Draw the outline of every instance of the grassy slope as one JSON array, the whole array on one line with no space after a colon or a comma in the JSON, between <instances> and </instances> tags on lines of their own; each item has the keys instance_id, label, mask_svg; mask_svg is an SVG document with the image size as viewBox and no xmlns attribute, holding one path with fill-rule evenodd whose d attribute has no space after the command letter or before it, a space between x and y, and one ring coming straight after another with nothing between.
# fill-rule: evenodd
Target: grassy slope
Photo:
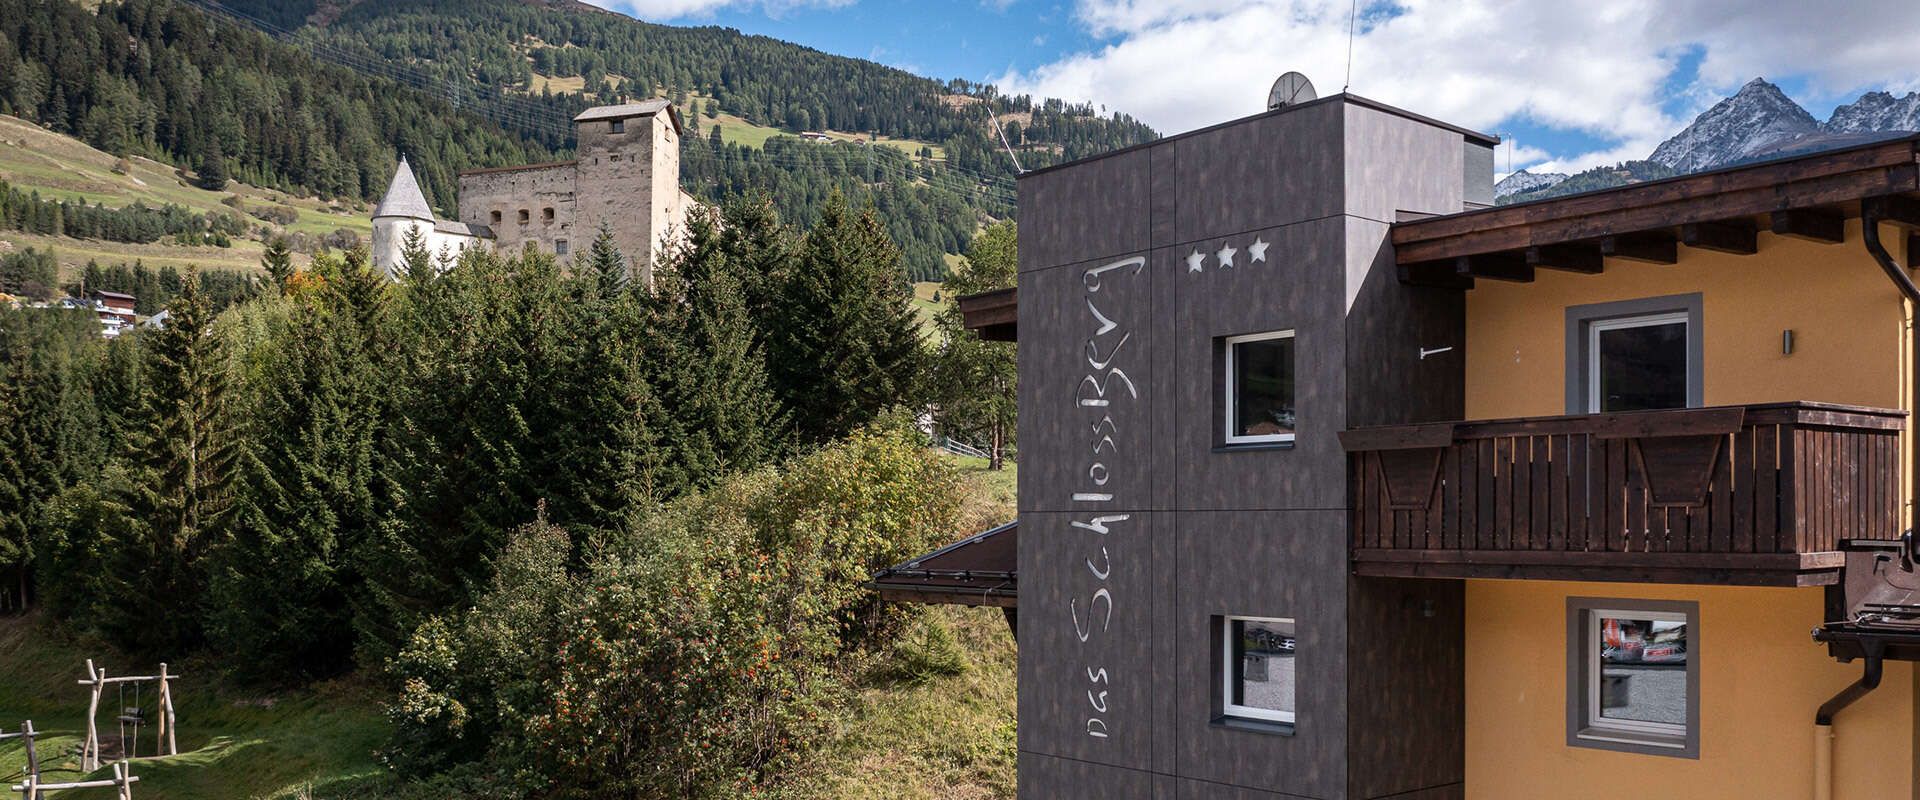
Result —
<instances>
[{"instance_id":1,"label":"grassy slope","mask_svg":"<svg viewBox=\"0 0 1920 800\"><path fill-rule=\"evenodd\" d=\"M818 762L799 779L800 797L858 800L975 800L979 798L1012 798L1015 786L1015 644L1000 609L934 606L924 624L944 627L953 636L967 668L957 675L936 677L916 686L877 682L862 689L853 707L844 716ZM970 479L972 496L962 528L972 533L1014 518L1016 471L1012 465L998 472L986 470L984 459L958 459Z\"/></svg>"},{"instance_id":2,"label":"grassy slope","mask_svg":"<svg viewBox=\"0 0 1920 800\"><path fill-rule=\"evenodd\" d=\"M1015 646L998 609L935 607L926 620L949 631L968 665L964 671L915 685L872 680L843 714L817 760L796 779L795 794L802 798L873 800L968 800L1014 796ZM185 678L176 683L181 757L136 761L137 797L146 800L304 800L307 796L377 797L386 775L372 754L386 736L379 691L362 683L338 682L299 692L262 695L223 688L216 677L221 665L208 661L174 665ZM83 733L87 692L75 683L87 658L99 658L112 675L151 668L108 656L106 649L63 636L34 619L0 618L0 729L14 732L25 718L47 735L39 740L45 781L81 779L74 755ZM992 472L978 459L959 459L972 484L965 530L980 530L1013 517L1014 469ZM24 761L23 747L11 740L0 743L0 783L18 780ZM99 717L105 742L116 738L112 709L119 698L110 692ZM112 797L110 792L60 794L66 800ZM143 730L142 752L153 748L150 728Z\"/></svg>"},{"instance_id":3,"label":"grassy slope","mask_svg":"<svg viewBox=\"0 0 1920 800\"><path fill-rule=\"evenodd\" d=\"M233 210L221 201L237 193L249 207L280 205L294 208L299 218L287 229L319 236L343 227L369 237L372 225L362 204L301 198L233 182L227 192L212 192L192 185L176 167L141 157L130 157L130 175L114 174L115 157L65 135L54 133L15 117L0 115L0 179L22 190L34 190L47 199L73 199L115 207L141 202L155 206L171 203L202 213ZM140 245L28 235L17 231L0 231L0 241L18 247L53 248L65 268L80 267L90 259L106 264L142 259L151 266L199 264L206 267L257 269L263 245L252 241L236 241L232 248L180 247L159 243Z\"/></svg>"},{"instance_id":4,"label":"grassy slope","mask_svg":"<svg viewBox=\"0 0 1920 800\"><path fill-rule=\"evenodd\" d=\"M175 683L180 757L136 760L133 771L140 779L135 795L146 800L201 798L294 798L309 788L341 790L355 783L374 780L383 772L371 755L386 735L373 690L348 683L326 684L307 691L266 696L210 689L220 665L204 660L172 667L185 677ZM87 658L110 659L103 648L66 638L35 619L0 618L0 706L0 727L14 732L25 718L46 734L38 740L43 782L82 780L76 755L84 730L87 691L76 684ZM0 782L18 781L24 762L24 747L15 739L0 744ZM109 690L99 717L104 745L118 748L114 708L121 702L117 691ZM152 665L125 664L117 660L100 663L112 675L153 669ZM143 728L140 752L153 752L153 727ZM61 793L60 798L112 797L111 791ZM152 686L142 696L149 715L154 713Z\"/></svg>"}]
</instances>

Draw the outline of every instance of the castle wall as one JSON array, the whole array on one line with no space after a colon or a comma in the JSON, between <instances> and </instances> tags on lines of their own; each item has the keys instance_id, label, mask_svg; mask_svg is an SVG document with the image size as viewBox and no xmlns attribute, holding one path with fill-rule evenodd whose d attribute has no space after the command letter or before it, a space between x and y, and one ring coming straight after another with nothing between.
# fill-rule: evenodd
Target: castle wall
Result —
<instances>
[{"instance_id":1,"label":"castle wall","mask_svg":"<svg viewBox=\"0 0 1920 800\"><path fill-rule=\"evenodd\" d=\"M399 278L403 263L402 252L409 231L418 231L427 250L436 258L456 259L463 250L476 247L489 247L490 243L478 237L437 231L431 221L398 217L377 218L373 224L371 249L372 263L378 268L386 272L390 278Z\"/></svg>"},{"instance_id":2,"label":"castle wall","mask_svg":"<svg viewBox=\"0 0 1920 800\"><path fill-rule=\"evenodd\" d=\"M579 224L576 196L576 167L572 161L557 164L464 172L459 177L460 222L470 225L485 225L494 232L497 252L509 255L516 254L531 241L543 252L561 254L563 259L591 242L595 226Z\"/></svg>"},{"instance_id":3,"label":"castle wall","mask_svg":"<svg viewBox=\"0 0 1920 800\"><path fill-rule=\"evenodd\" d=\"M667 233L682 226L687 206L679 187L679 138L667 113L623 119L624 131L614 132L614 120L593 120L577 123L577 213L582 241L590 241L603 221L612 231L618 248L628 257L633 278L644 285L651 285L652 269Z\"/></svg>"}]
</instances>

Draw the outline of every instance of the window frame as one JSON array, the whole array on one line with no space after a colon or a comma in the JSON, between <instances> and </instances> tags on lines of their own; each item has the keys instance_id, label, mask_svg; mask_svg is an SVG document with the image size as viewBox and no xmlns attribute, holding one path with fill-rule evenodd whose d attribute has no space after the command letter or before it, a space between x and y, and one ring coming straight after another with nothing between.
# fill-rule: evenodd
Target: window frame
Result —
<instances>
[{"instance_id":1,"label":"window frame","mask_svg":"<svg viewBox=\"0 0 1920 800\"><path fill-rule=\"evenodd\" d=\"M1567 746L1692 759L1699 757L1701 687L1701 631L1698 603L1690 601L1656 601L1619 598L1568 597ZM1603 718L1600 698L1603 670L1599 642L1600 620L1607 618L1678 622L1687 626L1686 723L1680 724Z\"/></svg>"},{"instance_id":2,"label":"window frame","mask_svg":"<svg viewBox=\"0 0 1920 800\"><path fill-rule=\"evenodd\" d=\"M1221 693L1216 715L1217 721L1225 723L1242 723L1265 727L1270 726L1290 733L1298 723L1299 687L1299 674L1297 660L1293 674L1295 705L1295 711L1283 711L1236 704L1232 700L1235 681L1238 674L1239 664L1235 654L1235 640L1232 627L1236 622L1281 623L1294 626L1297 658L1297 643L1299 639L1299 624L1296 618L1237 615L1222 615L1214 617L1216 621L1215 631L1219 637L1217 687Z\"/></svg>"},{"instance_id":3,"label":"window frame","mask_svg":"<svg viewBox=\"0 0 1920 800\"><path fill-rule=\"evenodd\" d=\"M556 239L554 243L555 255L570 255L570 243L568 239Z\"/></svg>"},{"instance_id":4,"label":"window frame","mask_svg":"<svg viewBox=\"0 0 1920 800\"><path fill-rule=\"evenodd\" d=\"M1599 414L1598 383L1597 335L1599 331L1636 327L1623 323L1657 317L1684 317L1686 330L1686 409L1704 406L1704 384L1703 301L1701 293L1693 293L1570 306L1566 310L1565 375L1566 413L1570 415Z\"/></svg>"},{"instance_id":5,"label":"window frame","mask_svg":"<svg viewBox=\"0 0 1920 800\"><path fill-rule=\"evenodd\" d=\"M1297 401L1298 354L1299 350L1297 329L1285 329L1223 337L1221 341L1223 354L1222 399L1219 406L1224 414L1221 425L1222 445L1230 447L1253 445L1274 445L1295 443L1298 433L1298 413L1296 408L1295 431L1288 433L1251 435L1236 435L1238 404L1237 374L1235 368L1235 349L1238 344L1285 339L1293 340L1295 383Z\"/></svg>"},{"instance_id":6,"label":"window frame","mask_svg":"<svg viewBox=\"0 0 1920 800\"><path fill-rule=\"evenodd\" d=\"M622 119L609 120L609 133L613 135L620 135L626 133L625 126L626 121L623 117Z\"/></svg>"}]
</instances>

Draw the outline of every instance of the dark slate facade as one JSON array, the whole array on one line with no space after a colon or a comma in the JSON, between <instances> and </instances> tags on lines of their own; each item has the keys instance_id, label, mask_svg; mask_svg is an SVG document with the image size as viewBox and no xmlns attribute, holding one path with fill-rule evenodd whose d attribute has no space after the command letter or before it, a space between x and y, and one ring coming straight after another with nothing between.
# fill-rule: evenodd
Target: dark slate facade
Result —
<instances>
[{"instance_id":1,"label":"dark slate facade","mask_svg":"<svg viewBox=\"0 0 1920 800\"><path fill-rule=\"evenodd\" d=\"M1020 548L1019 771L1022 798L1198 798L1448 798L1462 796L1462 590L1459 582L1359 579L1348 570L1348 461L1336 433L1360 425L1458 419L1462 410L1463 292L1406 287L1397 280L1387 242L1389 224L1407 215L1448 213L1491 201L1491 139L1357 98L1337 95L1025 176L1020 180ZM1291 730L1250 729L1220 720L1219 614L1297 619L1297 719ZM1290 446L1222 447L1220 337L1282 329L1295 330L1297 438ZM1454 347L1422 360L1420 350Z\"/></svg>"}]
</instances>

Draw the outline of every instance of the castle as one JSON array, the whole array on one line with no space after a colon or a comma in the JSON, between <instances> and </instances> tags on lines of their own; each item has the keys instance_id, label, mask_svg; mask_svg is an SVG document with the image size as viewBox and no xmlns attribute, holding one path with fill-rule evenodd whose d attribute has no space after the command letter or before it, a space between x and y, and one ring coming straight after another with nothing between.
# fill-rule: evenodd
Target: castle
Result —
<instances>
[{"instance_id":1,"label":"castle","mask_svg":"<svg viewBox=\"0 0 1920 800\"><path fill-rule=\"evenodd\" d=\"M629 262L629 275L642 285L650 285L653 266L673 232L680 229L694 200L679 188L679 138L684 133L678 113L665 98L641 102L591 108L575 117L576 158L570 161L462 171L458 179L459 221L437 220L404 156L386 194L373 213L372 254L375 266L395 278L403 270L401 252L409 232L418 232L429 252L450 257L472 247L514 254L530 243L566 261L575 249L587 247L604 224Z\"/></svg>"}]
</instances>

